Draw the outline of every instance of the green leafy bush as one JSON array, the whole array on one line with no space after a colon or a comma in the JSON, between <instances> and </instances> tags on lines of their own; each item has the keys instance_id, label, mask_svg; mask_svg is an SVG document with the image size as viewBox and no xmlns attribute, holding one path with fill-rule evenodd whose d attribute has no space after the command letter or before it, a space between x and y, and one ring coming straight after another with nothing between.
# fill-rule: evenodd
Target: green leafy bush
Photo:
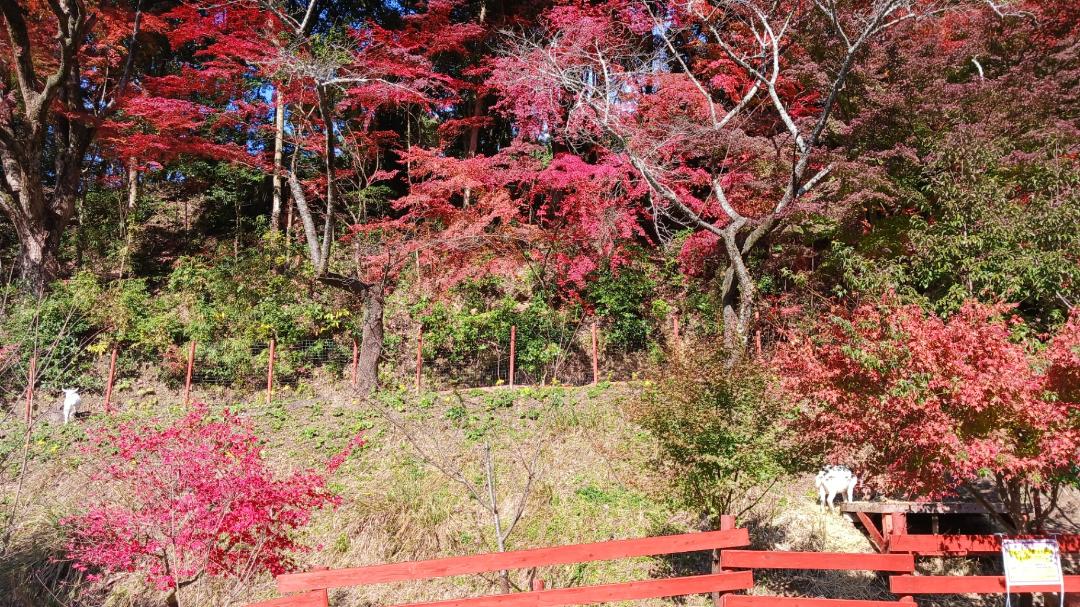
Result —
<instances>
[{"instance_id":1,"label":"green leafy bush","mask_svg":"<svg viewBox=\"0 0 1080 607\"><path fill-rule=\"evenodd\" d=\"M509 357L511 327L516 326L516 369L540 378L550 376L552 365L570 349L580 309L576 307L558 310L540 297L533 297L524 304L501 292L500 285L493 280L467 282L454 290L454 303L440 302L428 305L424 301L414 309L424 328L424 356L442 367L455 369L455 376L461 376L463 371L483 372L499 363L504 374Z\"/></svg>"},{"instance_id":2,"label":"green leafy bush","mask_svg":"<svg viewBox=\"0 0 1080 607\"><path fill-rule=\"evenodd\" d=\"M606 340L610 345L622 350L635 350L644 348L651 328L649 313L654 306L651 300L657 284L642 270L635 268L622 268L617 271L606 269L601 272L595 281L590 284L586 293L586 298L594 308L596 315L605 321L605 332Z\"/></svg>"},{"instance_id":3,"label":"green leafy bush","mask_svg":"<svg viewBox=\"0 0 1080 607\"><path fill-rule=\"evenodd\" d=\"M631 419L648 431L659 443L659 454L654 464L671 485L670 492L681 505L707 514L715 525L722 514L740 514L753 506L787 471L791 464L784 434L784 407L781 398L775 393L773 377L768 370L753 362L743 362L731 369L725 364L726 354L716 351L672 360L663 367L660 381L648 388L641 401L627 406Z\"/></svg>"}]
</instances>

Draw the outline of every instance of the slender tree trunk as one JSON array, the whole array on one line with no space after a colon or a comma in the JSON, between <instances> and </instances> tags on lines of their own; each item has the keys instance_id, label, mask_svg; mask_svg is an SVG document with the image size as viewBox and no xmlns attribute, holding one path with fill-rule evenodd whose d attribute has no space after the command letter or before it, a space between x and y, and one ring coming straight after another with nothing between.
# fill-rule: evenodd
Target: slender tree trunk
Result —
<instances>
[{"instance_id":1,"label":"slender tree trunk","mask_svg":"<svg viewBox=\"0 0 1080 607\"><path fill-rule=\"evenodd\" d=\"M322 86L318 86L318 98L320 115L324 122L324 170L326 178L326 211L324 221L323 239L319 257L321 263L315 267L316 275L324 274L328 269L328 264L333 236L334 222L333 224L335 186L334 163L336 145L332 106L329 92Z\"/></svg>"},{"instance_id":2,"label":"slender tree trunk","mask_svg":"<svg viewBox=\"0 0 1080 607\"><path fill-rule=\"evenodd\" d=\"M379 364L382 358L384 339L384 294L374 285L364 294L364 315L362 329L362 340L358 358L357 381L358 388L362 394L371 394L378 386L378 376Z\"/></svg>"},{"instance_id":3,"label":"slender tree trunk","mask_svg":"<svg viewBox=\"0 0 1080 607\"><path fill-rule=\"evenodd\" d=\"M492 516L494 531L498 552L502 553L506 551L505 541L506 535L503 530L501 516L497 494L494 463L490 444L485 444L485 460L486 482L490 503L489 510ZM501 570L500 575L500 587L502 594L510 594L510 579L508 570Z\"/></svg>"},{"instance_id":4,"label":"slender tree trunk","mask_svg":"<svg viewBox=\"0 0 1080 607\"><path fill-rule=\"evenodd\" d=\"M123 279L125 270L130 264L134 238L134 216L137 206L139 190L139 179L133 158L129 163L127 174L127 200L122 212L122 227L124 235L124 242L119 273L119 278Z\"/></svg>"},{"instance_id":5,"label":"slender tree trunk","mask_svg":"<svg viewBox=\"0 0 1080 607\"><path fill-rule=\"evenodd\" d=\"M273 193L270 225L272 232L278 232L280 228L280 219L283 197L283 186L282 182L284 138L284 102L282 93L279 87L275 95L275 127L274 152Z\"/></svg>"}]
</instances>

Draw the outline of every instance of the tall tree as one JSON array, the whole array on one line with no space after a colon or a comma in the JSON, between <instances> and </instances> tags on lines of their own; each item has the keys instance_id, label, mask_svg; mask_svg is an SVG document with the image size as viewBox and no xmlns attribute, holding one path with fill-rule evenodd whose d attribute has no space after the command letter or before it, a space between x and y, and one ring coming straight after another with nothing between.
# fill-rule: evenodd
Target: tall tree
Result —
<instances>
[{"instance_id":1,"label":"tall tree","mask_svg":"<svg viewBox=\"0 0 1080 607\"><path fill-rule=\"evenodd\" d=\"M644 201L660 238L674 228L687 227L697 232L689 246L712 249L727 262L720 286L725 343L735 357L745 347L753 320L757 289L754 259L780 230L824 199L813 194L832 174L836 157L827 137L838 128L835 115L855 67L886 31L940 11L942 4L901 0L876 0L868 3L758 2L642 2L623 0L587 5L563 5L546 12L538 30L521 35L502 61L493 80L506 96L525 138L554 136L584 155L618 155L650 189Z\"/></svg>"},{"instance_id":2,"label":"tall tree","mask_svg":"<svg viewBox=\"0 0 1080 607\"><path fill-rule=\"evenodd\" d=\"M38 292L59 271L58 252L60 240L73 215L81 179L84 158L94 128L87 120L107 109L130 76L131 62L116 58L115 50L124 50L116 31L137 28L137 14L113 6L105 13L79 0L59 0L46 3L3 2L0 8L6 31L6 40L0 40L0 72L3 76L0 93L0 209L14 225L20 244L19 269L27 287Z\"/></svg>"}]
</instances>

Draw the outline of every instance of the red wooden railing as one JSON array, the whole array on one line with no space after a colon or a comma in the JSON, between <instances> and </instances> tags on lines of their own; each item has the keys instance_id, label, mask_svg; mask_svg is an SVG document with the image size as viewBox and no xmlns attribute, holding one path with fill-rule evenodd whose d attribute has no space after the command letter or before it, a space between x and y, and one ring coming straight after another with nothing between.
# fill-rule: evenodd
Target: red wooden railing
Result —
<instances>
[{"instance_id":1,"label":"red wooden railing","mask_svg":"<svg viewBox=\"0 0 1080 607\"><path fill-rule=\"evenodd\" d=\"M888 551L894 553L911 553L921 556L956 556L1001 554L1001 535L939 535L905 534L903 535L892 535L888 543ZM1056 535L1061 553L1080 553L1080 535ZM1009 536L1019 538L1033 538L1037 536Z\"/></svg>"},{"instance_id":2,"label":"red wooden railing","mask_svg":"<svg viewBox=\"0 0 1080 607\"><path fill-rule=\"evenodd\" d=\"M277 576L278 592L299 594L254 604L248 607L328 607L327 589L519 569L745 546L749 544L748 532L743 528L718 531L573 545L333 570L318 570ZM711 592L725 592L753 587L752 572L745 571L572 588L556 589L448 600L425 604L440 607L483 607L497 604L501 607L577 605L612 601L635 600Z\"/></svg>"},{"instance_id":3,"label":"red wooden railing","mask_svg":"<svg viewBox=\"0 0 1080 607\"><path fill-rule=\"evenodd\" d=\"M906 553L916 556L946 556L989 555L1000 554L1002 535L926 535L894 534L889 537L888 550L893 553ZM911 595L926 594L964 594L971 593L1000 594L1006 592L1005 576L937 576L899 575L890 577L890 591L911 600ZM1080 553L1080 535L1056 535L1061 553ZM1023 594L1061 591L1061 586L1025 586L1009 588L1012 593ZM1064 577L1066 594L1080 592L1080 576L1068 575ZM1036 536L1013 536L1032 538Z\"/></svg>"},{"instance_id":4,"label":"red wooden railing","mask_svg":"<svg viewBox=\"0 0 1080 607\"><path fill-rule=\"evenodd\" d=\"M914 573L914 556L910 554L877 554L855 553L759 551L737 550L724 550L721 554L721 561L724 568L771 569L839 570L860 571L858 570Z\"/></svg>"},{"instance_id":5,"label":"red wooden railing","mask_svg":"<svg viewBox=\"0 0 1080 607\"><path fill-rule=\"evenodd\" d=\"M726 595L723 600L724 607L895 607L901 602L897 601L884 601L845 599L834 599L795 597L784 597L752 595Z\"/></svg>"},{"instance_id":6,"label":"red wooden railing","mask_svg":"<svg viewBox=\"0 0 1080 607\"><path fill-rule=\"evenodd\" d=\"M277 576L278 591L289 596L257 603L248 607L329 607L328 589L578 563L715 549L720 551L720 570L711 574L560 589L545 589L542 580L529 592L463 598L395 606L406 607L551 607L649 599L701 593L727 593L753 587L753 569L859 570L892 573L889 590L902 598L896 601L757 596L722 594L724 607L888 607L903 603L912 604L918 594L1005 593L1005 581L1003 576L914 576L916 556L956 556L1000 553L1002 536L978 535L921 535L891 534L888 544L890 553L882 554L737 550L727 549L749 545L747 530L730 528L719 531L612 541L332 570L318 570ZM1062 553L1080 553L1080 535L1057 536ZM1065 576L1065 591L1070 595L1080 592L1080 575ZM1059 592L1060 587L1027 587L1010 589L1016 593ZM725 516L725 527L733 527L733 519Z\"/></svg>"},{"instance_id":7,"label":"red wooden railing","mask_svg":"<svg viewBox=\"0 0 1080 607\"><path fill-rule=\"evenodd\" d=\"M1005 580L1004 576L924 576L905 575L890 577L890 590L895 594L901 595L922 594L956 594L973 593L1000 594L1006 592ZM1010 588L1011 593L1058 592L1062 589L1058 586L1026 586ZM1080 576L1064 576L1066 593L1080 592Z\"/></svg>"},{"instance_id":8,"label":"red wooden railing","mask_svg":"<svg viewBox=\"0 0 1080 607\"><path fill-rule=\"evenodd\" d=\"M853 553L722 550L721 563L724 569L777 569L875 571L913 573L915 569L913 554L873 554ZM883 601L802 597L749 596L728 595L724 597L724 607L896 607L898 601Z\"/></svg>"}]
</instances>

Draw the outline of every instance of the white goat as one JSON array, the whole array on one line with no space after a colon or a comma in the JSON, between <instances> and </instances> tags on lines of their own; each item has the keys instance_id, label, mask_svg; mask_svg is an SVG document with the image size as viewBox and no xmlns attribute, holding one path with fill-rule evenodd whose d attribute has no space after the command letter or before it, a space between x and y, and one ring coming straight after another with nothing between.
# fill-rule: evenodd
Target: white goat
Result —
<instances>
[{"instance_id":1,"label":"white goat","mask_svg":"<svg viewBox=\"0 0 1080 607\"><path fill-rule=\"evenodd\" d=\"M63 391L65 395L63 405L63 422L66 424L74 418L79 406L81 402L81 397L78 392L78 389L66 388Z\"/></svg>"},{"instance_id":2,"label":"white goat","mask_svg":"<svg viewBox=\"0 0 1080 607\"><path fill-rule=\"evenodd\" d=\"M819 472L815 479L815 485L818 490L820 502L823 508L827 506L831 511L834 507L834 501L837 495L842 495L846 493L847 502L853 502L853 491L859 481L849 468L842 466L828 466Z\"/></svg>"}]
</instances>

